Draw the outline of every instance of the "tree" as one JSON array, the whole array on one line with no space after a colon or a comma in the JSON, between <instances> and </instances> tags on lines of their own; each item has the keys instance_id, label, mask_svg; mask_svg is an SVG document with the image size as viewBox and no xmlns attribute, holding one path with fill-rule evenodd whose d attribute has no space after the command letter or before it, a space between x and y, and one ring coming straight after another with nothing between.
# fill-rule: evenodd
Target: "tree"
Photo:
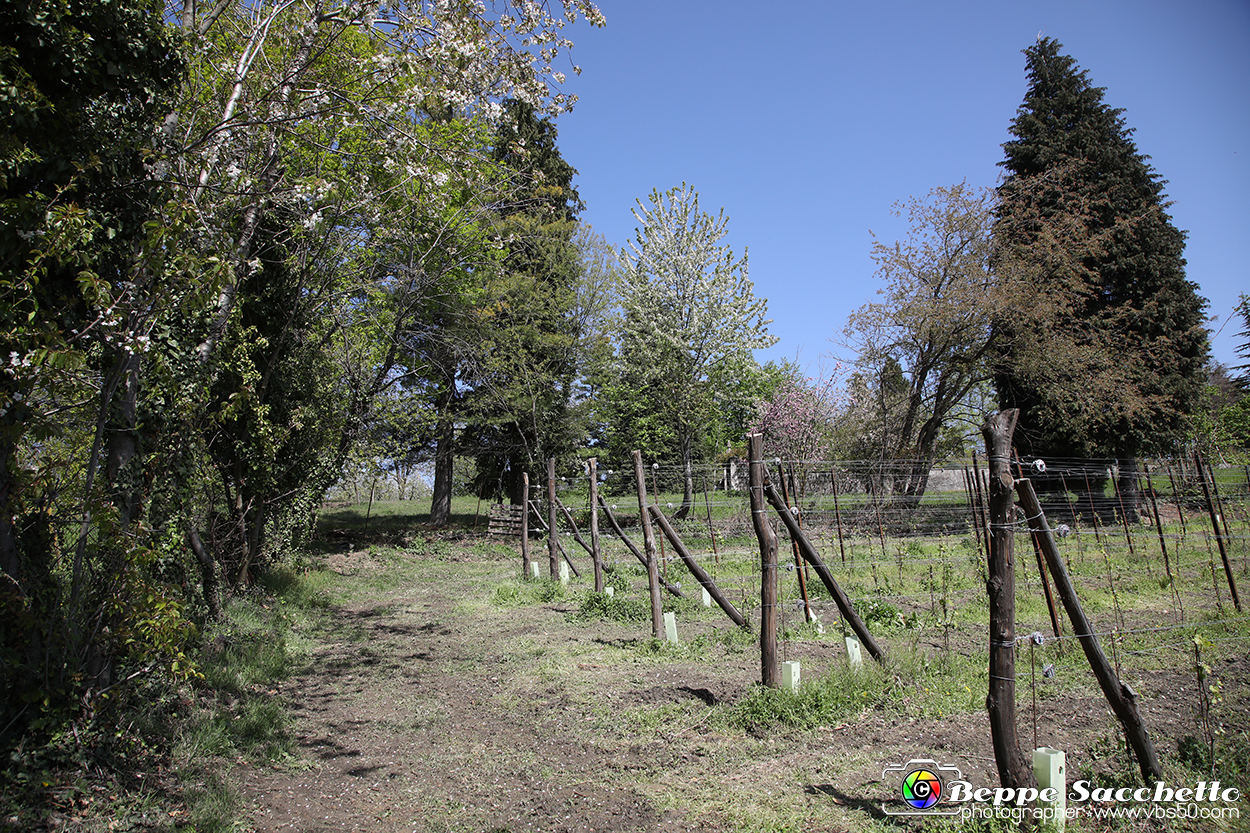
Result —
<instances>
[{"instance_id":1,"label":"tree","mask_svg":"<svg viewBox=\"0 0 1250 833\"><path fill-rule=\"evenodd\" d=\"M786 461L811 461L826 460L832 448L834 424L844 410L836 371L815 378L807 377L795 363L787 362L775 367L779 377L768 396L756 399L756 420L749 431L763 434L765 451ZM806 492L806 469L798 485L800 495Z\"/></svg>"},{"instance_id":2,"label":"tree","mask_svg":"<svg viewBox=\"0 0 1250 833\"><path fill-rule=\"evenodd\" d=\"M1242 329L1239 334L1241 342L1236 349L1238 356L1243 360L1242 364L1236 365L1234 369L1242 371L1238 380L1240 385L1244 388L1250 389L1250 296L1241 293L1234 311L1242 320Z\"/></svg>"},{"instance_id":3,"label":"tree","mask_svg":"<svg viewBox=\"0 0 1250 833\"><path fill-rule=\"evenodd\" d=\"M183 63L155 4L82 2L0 3L0 122L5 124L0 159L0 353L6 357L0 376L0 572L0 699L13 720L0 729L3 747L30 723L57 732L58 720L81 703L95 707L90 691L108 687L118 657L167 656L186 634L180 614L154 611L167 600L167 588L151 581L148 542L129 534L140 508L135 466L138 375L150 341L151 324L188 293L159 266L176 234L161 221L166 195L145 162L153 155L153 133L183 75ZM168 624L167 639L150 638Z\"/></svg>"},{"instance_id":4,"label":"tree","mask_svg":"<svg viewBox=\"0 0 1250 833\"><path fill-rule=\"evenodd\" d=\"M1002 316L1012 300L1010 282L997 280L990 269L991 229L994 201L991 193L962 184L934 189L927 196L896 205L893 213L909 218L909 238L889 246L874 238L873 254L884 300L863 306L851 316L844 331L849 345L856 351L860 377L874 380L880 416L887 426L875 458L908 461L893 482L895 492L911 497L923 496L945 427L969 395L990 377L994 321Z\"/></svg>"},{"instance_id":5,"label":"tree","mask_svg":"<svg viewBox=\"0 0 1250 833\"><path fill-rule=\"evenodd\" d=\"M342 462L351 443L364 435L373 401L401 383L431 398L435 412L435 498L431 510L436 522L449 511L450 472L467 357L475 352L463 329L498 259L487 229L487 209L500 192L497 165L482 151L508 97L552 115L570 102L548 85L564 78L551 64L571 44L559 31L580 14L598 25L603 20L591 3L572 0L555 16L548 4L432 4L389 7L230 3L209 7L186 4L171 11L198 57L183 105L167 130L183 149L175 157L174 173L203 213L205 249L228 262L233 270L208 313L198 344L206 374L212 375L236 305L258 263L261 230L272 212L294 215L312 235L294 254L305 270L328 279L314 305L335 318L342 362L344 407L341 441L330 457Z\"/></svg>"},{"instance_id":6,"label":"tree","mask_svg":"<svg viewBox=\"0 0 1250 833\"><path fill-rule=\"evenodd\" d=\"M1169 449L1183 435L1188 417L1200 399L1207 343L1203 322L1204 301L1184 275L1184 237L1168 216L1162 180L1137 149L1119 111L1103 103L1104 88L1095 87L1054 39L1043 38L1026 50L1029 87L1010 129L1014 138L1004 144L1006 179L998 190L1001 201L995 221L996 254L1038 298L1061 297L1043 332L1007 315L996 323L1002 330L995 381L1001 406L1021 408L1016 438L1021 454L1057 458L1098 457L1118 459L1125 486L1134 489L1137 456Z\"/></svg>"},{"instance_id":7,"label":"tree","mask_svg":"<svg viewBox=\"0 0 1250 833\"><path fill-rule=\"evenodd\" d=\"M651 192L648 207L639 200L633 215L640 224L634 242L621 254L626 267L620 287L623 327L618 358L622 378L630 388L619 392L631 401L618 403L617 426L623 417L653 420L656 446L674 450L682 466L684 500L677 516L684 517L693 505L693 457L699 433L711 423L713 395L733 361L777 342L767 331L767 299L757 298L747 274L747 255L738 260L729 248L720 244L728 229L723 210L715 217L700 210L697 193L684 184L679 188Z\"/></svg>"},{"instance_id":8,"label":"tree","mask_svg":"<svg viewBox=\"0 0 1250 833\"><path fill-rule=\"evenodd\" d=\"M576 172L563 158L556 144L558 133L550 119L540 118L532 106L516 100L505 103L505 115L496 132L492 154L508 179L507 189L493 210L494 232L505 252L500 268L486 277L485 292L473 322L479 357L467 366L466 382L471 389L466 402L465 450L473 454L477 462L479 494L504 493L515 503L522 503L522 472L537 473L547 457L566 456L584 441L584 424L572 417L573 387L578 372L581 337L576 311L582 261L573 239L581 201L571 182Z\"/></svg>"},{"instance_id":9,"label":"tree","mask_svg":"<svg viewBox=\"0 0 1250 833\"><path fill-rule=\"evenodd\" d=\"M72 0L0 5L0 113L7 130L0 151L0 401L0 666L0 695L53 709L94 711L121 661L176 669L197 583L185 568L193 550L210 613L217 566L225 562L233 582L246 575L282 517L302 514L332 480L379 399L403 384L440 394L456 388L436 362L405 367L405 353L441 327L445 309L461 310L476 287L475 268L497 262L497 247L486 230L486 208L498 193L497 165L484 153L504 98L518 98L551 115L568 105L552 62L571 45L560 31L580 15L599 25L603 19L589 2L401 5L253 2L106 3ZM231 533L205 547L199 533L224 516ZM6 743L24 727L14 720L0 730ZM23 719L60 731L30 708Z\"/></svg>"}]
</instances>

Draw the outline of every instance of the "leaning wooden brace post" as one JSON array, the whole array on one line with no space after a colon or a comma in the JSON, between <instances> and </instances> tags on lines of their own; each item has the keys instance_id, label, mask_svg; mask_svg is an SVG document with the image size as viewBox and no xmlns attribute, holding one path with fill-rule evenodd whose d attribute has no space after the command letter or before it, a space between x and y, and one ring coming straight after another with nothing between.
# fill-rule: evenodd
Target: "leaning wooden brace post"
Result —
<instances>
[{"instance_id":1,"label":"leaning wooden brace post","mask_svg":"<svg viewBox=\"0 0 1250 833\"><path fill-rule=\"evenodd\" d=\"M556 497L556 503L558 508L570 525L572 535L575 541L594 559L595 555L593 548L582 537L572 514L564 504Z\"/></svg>"},{"instance_id":2,"label":"leaning wooden brace post","mask_svg":"<svg viewBox=\"0 0 1250 833\"><path fill-rule=\"evenodd\" d=\"M590 458L588 462L590 525L590 530L594 576L595 592L604 593L604 579L599 536L598 519L597 458Z\"/></svg>"},{"instance_id":3,"label":"leaning wooden brace post","mask_svg":"<svg viewBox=\"0 0 1250 833\"><path fill-rule=\"evenodd\" d=\"M864 648L868 650L871 656L879 662L883 661L884 653L862 620L855 611L849 599L836 582L816 550L771 484L765 484L764 493L769 502L778 513L792 538L797 544L806 561L811 565L824 584L837 605L845 621L849 624Z\"/></svg>"},{"instance_id":4,"label":"leaning wooden brace post","mask_svg":"<svg viewBox=\"0 0 1250 833\"><path fill-rule=\"evenodd\" d=\"M557 518L555 470L555 457L547 459L548 533L548 542L550 577L556 579L559 573L559 554L557 537L558 531Z\"/></svg>"},{"instance_id":5,"label":"leaning wooden brace post","mask_svg":"<svg viewBox=\"0 0 1250 833\"><path fill-rule=\"evenodd\" d=\"M815 618L809 599L799 546L795 537L791 534L791 541L802 601L804 607L805 621L811 623ZM779 476L782 492L782 497L786 504L790 505L790 495L788 491L785 476L778 463ZM796 497L795 506L796 512L798 502Z\"/></svg>"},{"instance_id":6,"label":"leaning wooden brace post","mask_svg":"<svg viewBox=\"0 0 1250 833\"><path fill-rule=\"evenodd\" d=\"M598 496L600 506L604 511L605 515L608 519L610 524L617 535L636 558L645 568L647 563L645 555L639 551L636 545L626 535L611 509L607 504L602 495ZM679 598L685 598L680 589L660 578L660 584L662 588Z\"/></svg>"},{"instance_id":7,"label":"leaning wooden brace post","mask_svg":"<svg viewBox=\"0 0 1250 833\"><path fill-rule=\"evenodd\" d=\"M651 505L650 512L666 537L672 545L675 551L695 578L734 623L743 628L749 628L745 618L721 591L714 581L697 563L677 534L669 521L656 505Z\"/></svg>"},{"instance_id":8,"label":"leaning wooden brace post","mask_svg":"<svg viewBox=\"0 0 1250 833\"><path fill-rule=\"evenodd\" d=\"M529 526L529 472L522 472L522 506L520 535L521 539L521 549L523 565L522 577L528 579L531 575L530 571Z\"/></svg>"},{"instance_id":9,"label":"leaning wooden brace post","mask_svg":"<svg viewBox=\"0 0 1250 833\"><path fill-rule=\"evenodd\" d=\"M641 526L643 531L645 559L652 612L653 637L657 639L661 637L663 612L659 590L660 582L657 562L655 537L647 507L647 489L640 450L634 450L632 454L634 463Z\"/></svg>"},{"instance_id":10,"label":"leaning wooden brace post","mask_svg":"<svg viewBox=\"0 0 1250 833\"><path fill-rule=\"evenodd\" d=\"M1075 634L1110 705L1123 727L1126 737L1136 756L1144 779L1147 784L1163 780L1162 770L1154 748L1137 708L1137 695L1128 685L1121 682L1103 652L1091 625L1082 608L1030 480L1022 479L1016 484L1021 506L1028 516L1030 526L1036 534L1056 585L1056 589L1072 623Z\"/></svg>"},{"instance_id":11,"label":"leaning wooden brace post","mask_svg":"<svg viewBox=\"0 0 1250 833\"><path fill-rule=\"evenodd\" d=\"M777 654L778 596L778 544L776 535L766 519L763 492L767 477L762 458L762 434L752 434L748 436L749 450L749 489L753 526L759 542L761 559L761 683L767 687L777 688L780 683Z\"/></svg>"},{"instance_id":12,"label":"leaning wooden brace post","mask_svg":"<svg viewBox=\"0 0 1250 833\"><path fill-rule=\"evenodd\" d=\"M550 536L550 527L542 518L540 513L535 515L541 525L543 530L547 532L554 542L557 551L569 567L572 574L576 577L580 577L580 573L574 563L568 555L558 535ZM541 511L540 507L535 502L534 509L537 514Z\"/></svg>"},{"instance_id":13,"label":"leaning wooden brace post","mask_svg":"<svg viewBox=\"0 0 1250 833\"><path fill-rule=\"evenodd\" d=\"M990 472L988 483L989 511L989 556L987 590L989 605L989 682L986 702L1000 785L1013 788L1036 787L1036 781L1029 760L1021 750L1017 733L1015 705L1015 600L1013 500L1014 482L1011 472L1011 440L1020 410L1010 409L989 417L981 428L986 445Z\"/></svg>"},{"instance_id":14,"label":"leaning wooden brace post","mask_svg":"<svg viewBox=\"0 0 1250 833\"><path fill-rule=\"evenodd\" d=\"M1038 569L1039 579L1043 589L1054 636L1058 639L1062 635L1059 619L1047 575L1040 543L1037 532L1032 532L1031 539ZM1020 478L1025 477L1018 455L1015 458L1016 469Z\"/></svg>"}]
</instances>

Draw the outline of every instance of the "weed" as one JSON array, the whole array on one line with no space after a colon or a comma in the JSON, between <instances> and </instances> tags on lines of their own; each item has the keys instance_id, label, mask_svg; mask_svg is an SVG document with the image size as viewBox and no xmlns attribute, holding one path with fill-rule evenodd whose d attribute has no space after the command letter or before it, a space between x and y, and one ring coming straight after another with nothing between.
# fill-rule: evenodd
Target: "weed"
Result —
<instances>
[{"instance_id":1,"label":"weed","mask_svg":"<svg viewBox=\"0 0 1250 833\"><path fill-rule=\"evenodd\" d=\"M569 614L569 618L574 621L585 621L603 619L624 622L648 622L651 617L651 607L649 602L641 599L631 598L621 595L612 595L590 591L584 598L579 608L575 613Z\"/></svg>"}]
</instances>

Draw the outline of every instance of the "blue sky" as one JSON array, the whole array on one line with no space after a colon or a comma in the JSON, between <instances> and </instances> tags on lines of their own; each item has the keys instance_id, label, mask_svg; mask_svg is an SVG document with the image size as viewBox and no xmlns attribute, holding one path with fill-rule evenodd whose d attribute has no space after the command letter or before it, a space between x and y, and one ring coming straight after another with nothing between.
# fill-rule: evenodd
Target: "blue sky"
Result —
<instances>
[{"instance_id":1,"label":"blue sky","mask_svg":"<svg viewBox=\"0 0 1250 833\"><path fill-rule=\"evenodd\" d=\"M893 203L965 180L972 185L996 185L1007 130L1026 90L1023 50L1041 33L1059 40L1135 132L1135 142L1165 180L1174 223L1188 233L1188 278L1199 285L1217 330L1227 322L1239 292L1250 293L1250 2L1244 0L1026 2L1015 0L844 3L795 0L770 4L737 0L601 0L606 28L573 27L574 59L584 70L564 87L581 98L573 111L558 119L560 152L580 172L575 182L587 207L581 218L619 249L633 238L635 200L686 181L700 193L702 208L729 216L728 246L748 250L756 294L767 298L778 346L759 353L760 360L796 357L813 371L833 352L849 313L876 296L870 230L889 243L906 232L890 211ZM1234 318L1213 341L1214 358L1232 364L1239 323Z\"/></svg>"}]
</instances>

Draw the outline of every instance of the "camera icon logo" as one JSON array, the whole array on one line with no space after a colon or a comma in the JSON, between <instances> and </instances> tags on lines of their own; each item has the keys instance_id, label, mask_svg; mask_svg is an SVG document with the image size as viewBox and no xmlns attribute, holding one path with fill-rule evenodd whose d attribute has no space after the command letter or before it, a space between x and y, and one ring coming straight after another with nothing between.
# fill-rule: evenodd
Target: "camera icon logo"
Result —
<instances>
[{"instance_id":1,"label":"camera icon logo","mask_svg":"<svg viewBox=\"0 0 1250 833\"><path fill-rule=\"evenodd\" d=\"M959 811L938 809L946 790L946 784L962 779L962 773L957 767L941 764L931 759L911 759L905 763L887 766L881 775L886 784L898 784L896 795L900 802L891 801L882 805L883 812L894 815L952 815Z\"/></svg>"}]
</instances>

